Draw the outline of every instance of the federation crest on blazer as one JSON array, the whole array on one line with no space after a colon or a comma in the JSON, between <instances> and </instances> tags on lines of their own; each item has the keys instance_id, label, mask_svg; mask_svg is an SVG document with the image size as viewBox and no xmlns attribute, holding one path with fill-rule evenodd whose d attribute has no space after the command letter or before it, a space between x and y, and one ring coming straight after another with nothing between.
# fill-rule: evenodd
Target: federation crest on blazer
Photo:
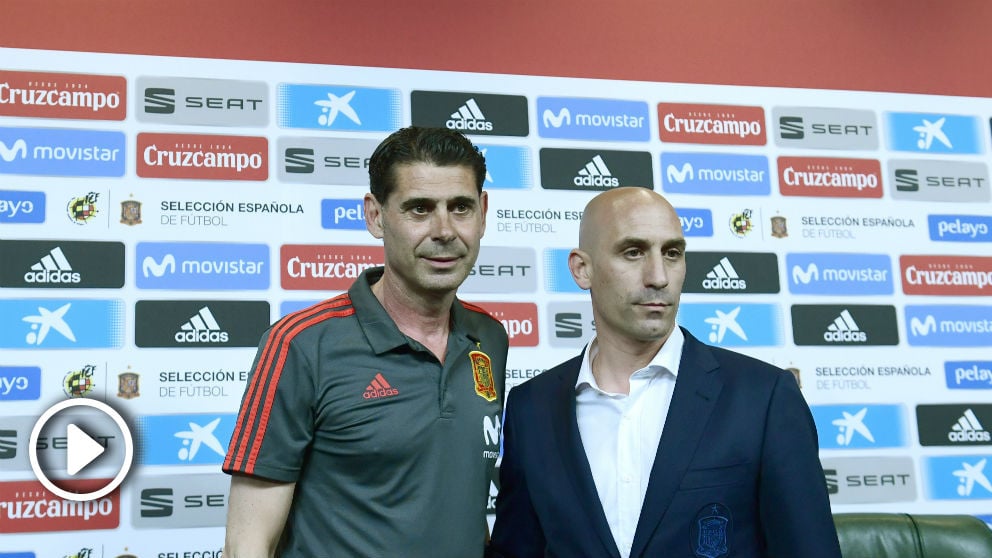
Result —
<instances>
[{"instance_id":1,"label":"federation crest on blazer","mask_svg":"<svg viewBox=\"0 0 992 558\"><path fill-rule=\"evenodd\" d=\"M691 528L692 533L691 538L695 556L702 558L720 558L728 555L729 547L728 534L732 527L732 522L730 512L726 506L719 503L713 503L706 506L699 511Z\"/></svg>"}]
</instances>

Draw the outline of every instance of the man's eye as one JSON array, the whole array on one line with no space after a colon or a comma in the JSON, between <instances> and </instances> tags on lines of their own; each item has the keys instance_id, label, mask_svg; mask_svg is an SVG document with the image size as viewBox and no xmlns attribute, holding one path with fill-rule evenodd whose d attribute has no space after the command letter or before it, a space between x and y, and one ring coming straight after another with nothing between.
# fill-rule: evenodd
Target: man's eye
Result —
<instances>
[{"instance_id":1,"label":"man's eye","mask_svg":"<svg viewBox=\"0 0 992 558\"><path fill-rule=\"evenodd\" d=\"M427 207L423 205L418 205L411 207L411 212L417 214L426 214L428 211Z\"/></svg>"},{"instance_id":2,"label":"man's eye","mask_svg":"<svg viewBox=\"0 0 992 558\"><path fill-rule=\"evenodd\" d=\"M642 249L636 248L630 248L623 252L624 256L632 258L640 257L643 253Z\"/></svg>"},{"instance_id":3,"label":"man's eye","mask_svg":"<svg viewBox=\"0 0 992 558\"><path fill-rule=\"evenodd\" d=\"M670 259L678 259L683 256L683 252L679 249L670 249L665 252L665 256Z\"/></svg>"}]
</instances>

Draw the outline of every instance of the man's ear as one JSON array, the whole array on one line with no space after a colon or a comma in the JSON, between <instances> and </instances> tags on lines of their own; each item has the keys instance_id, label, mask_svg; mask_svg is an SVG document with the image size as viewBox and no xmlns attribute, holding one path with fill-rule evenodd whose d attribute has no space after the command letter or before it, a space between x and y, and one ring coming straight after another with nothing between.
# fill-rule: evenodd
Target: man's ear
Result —
<instances>
[{"instance_id":1,"label":"man's ear","mask_svg":"<svg viewBox=\"0 0 992 558\"><path fill-rule=\"evenodd\" d=\"M591 276L592 272L591 265L588 254L581 250L577 249L572 249L568 256L568 266L574 281L582 290L589 290L591 286Z\"/></svg>"},{"instance_id":2,"label":"man's ear","mask_svg":"<svg viewBox=\"0 0 992 558\"><path fill-rule=\"evenodd\" d=\"M383 210L382 206L371 193L366 193L364 197L364 212L366 227L373 237L379 239L383 239L382 214Z\"/></svg>"},{"instance_id":3,"label":"man's ear","mask_svg":"<svg viewBox=\"0 0 992 558\"><path fill-rule=\"evenodd\" d=\"M481 208L482 216L482 227L480 237L484 236L486 228L486 217L488 210L488 192L482 191L480 197Z\"/></svg>"}]
</instances>

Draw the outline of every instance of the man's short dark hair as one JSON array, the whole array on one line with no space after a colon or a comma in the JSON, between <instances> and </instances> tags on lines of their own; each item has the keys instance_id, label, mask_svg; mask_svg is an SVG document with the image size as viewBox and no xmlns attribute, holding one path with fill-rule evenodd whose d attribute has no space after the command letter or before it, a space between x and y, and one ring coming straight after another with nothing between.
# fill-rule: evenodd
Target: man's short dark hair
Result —
<instances>
[{"instance_id":1,"label":"man's short dark hair","mask_svg":"<svg viewBox=\"0 0 992 558\"><path fill-rule=\"evenodd\" d=\"M406 164L427 163L437 166L464 166L469 168L474 176L478 192L481 193L486 174L485 159L479 150L460 132L443 128L433 128L410 126L396 131L382 141L372 154L369 164L370 191L379 203L383 205L395 186L395 167Z\"/></svg>"}]
</instances>

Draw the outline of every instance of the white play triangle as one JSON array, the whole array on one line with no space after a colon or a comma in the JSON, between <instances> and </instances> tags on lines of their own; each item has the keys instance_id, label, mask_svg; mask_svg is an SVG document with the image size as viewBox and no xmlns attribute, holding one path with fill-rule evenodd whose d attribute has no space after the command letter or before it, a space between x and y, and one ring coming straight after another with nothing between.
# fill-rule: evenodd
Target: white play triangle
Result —
<instances>
[{"instance_id":1,"label":"white play triangle","mask_svg":"<svg viewBox=\"0 0 992 558\"><path fill-rule=\"evenodd\" d=\"M67 471L69 475L74 475L84 468L103 453L106 448L89 436L74 424L68 424L67 429Z\"/></svg>"}]
</instances>

